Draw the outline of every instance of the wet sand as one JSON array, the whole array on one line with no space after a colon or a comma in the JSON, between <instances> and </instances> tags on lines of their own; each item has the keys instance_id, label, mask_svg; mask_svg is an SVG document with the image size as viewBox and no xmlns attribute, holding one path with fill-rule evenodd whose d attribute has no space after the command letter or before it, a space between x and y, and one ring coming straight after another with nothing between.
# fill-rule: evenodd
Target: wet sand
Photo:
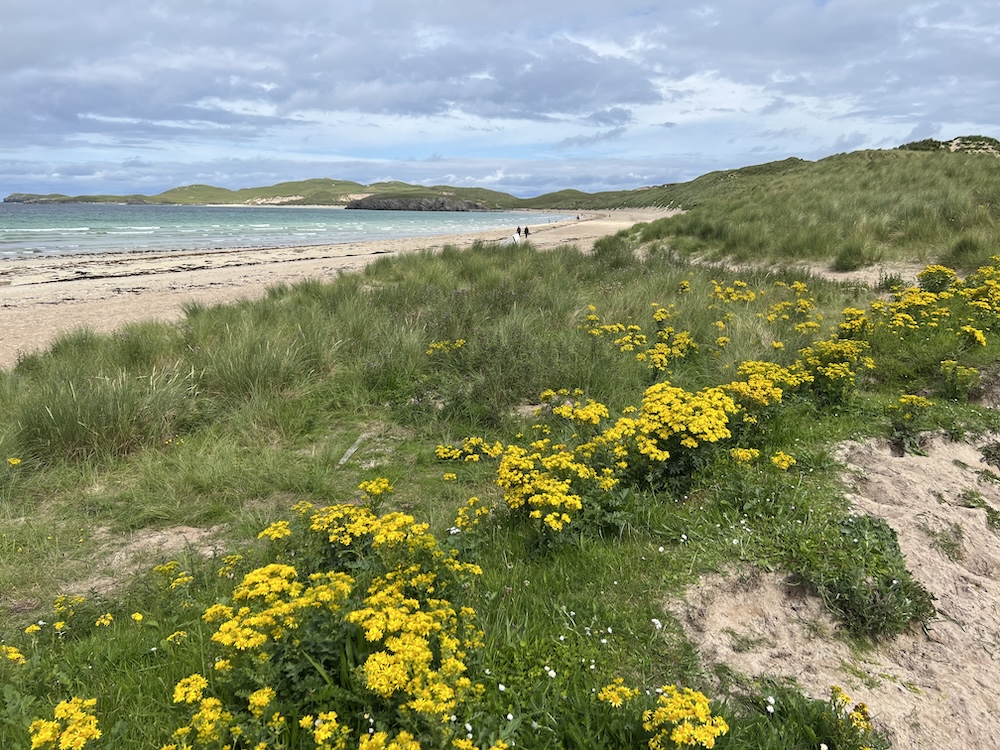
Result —
<instances>
[{"instance_id":1,"label":"wet sand","mask_svg":"<svg viewBox=\"0 0 1000 750\"><path fill-rule=\"evenodd\" d=\"M126 323L150 319L173 322L182 318L184 303L216 304L263 296L270 286L310 279L332 279L342 272L358 269L378 258L426 249L439 250L447 245L465 248L477 241L503 241L504 233L487 232L299 247L158 253L111 253L0 262L0 369L15 365L19 354L47 348L58 336L83 326L99 332L112 332ZM663 209L627 209L567 216L567 220L531 227L530 242L537 248L546 249L569 244L589 252L595 240L641 222L673 214Z\"/></svg>"}]
</instances>

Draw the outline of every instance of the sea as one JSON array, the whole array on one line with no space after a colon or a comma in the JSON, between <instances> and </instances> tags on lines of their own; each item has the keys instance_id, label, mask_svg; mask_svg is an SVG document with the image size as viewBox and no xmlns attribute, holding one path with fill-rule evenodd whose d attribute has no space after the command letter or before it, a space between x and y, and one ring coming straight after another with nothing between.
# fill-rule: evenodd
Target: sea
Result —
<instances>
[{"instance_id":1,"label":"sea","mask_svg":"<svg viewBox=\"0 0 1000 750\"><path fill-rule=\"evenodd\" d=\"M289 247L478 232L496 231L498 240L511 236L517 227L532 226L567 219L565 214L530 212L449 212L360 210L326 207L252 206L182 206L87 203L41 204L0 203L0 261L81 254L224 250L238 248Z\"/></svg>"}]
</instances>

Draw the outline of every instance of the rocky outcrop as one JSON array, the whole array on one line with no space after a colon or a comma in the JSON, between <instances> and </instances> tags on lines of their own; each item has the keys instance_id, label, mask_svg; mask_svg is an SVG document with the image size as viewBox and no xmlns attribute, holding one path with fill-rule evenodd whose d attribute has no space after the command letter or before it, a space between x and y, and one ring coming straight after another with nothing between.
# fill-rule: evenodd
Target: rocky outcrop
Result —
<instances>
[{"instance_id":1,"label":"rocky outcrop","mask_svg":"<svg viewBox=\"0 0 1000 750\"><path fill-rule=\"evenodd\" d=\"M346 204L347 209L387 210L406 211L485 211L489 210L480 203L439 196L431 197L399 197L372 195L367 197L351 201Z\"/></svg>"}]
</instances>

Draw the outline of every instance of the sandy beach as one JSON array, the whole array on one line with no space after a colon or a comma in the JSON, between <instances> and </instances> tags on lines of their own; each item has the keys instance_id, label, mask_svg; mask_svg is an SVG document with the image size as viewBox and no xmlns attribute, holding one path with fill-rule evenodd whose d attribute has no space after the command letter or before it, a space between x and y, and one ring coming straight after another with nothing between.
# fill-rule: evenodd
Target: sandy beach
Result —
<instances>
[{"instance_id":1,"label":"sandy beach","mask_svg":"<svg viewBox=\"0 0 1000 750\"><path fill-rule=\"evenodd\" d=\"M84 326L100 332L111 332L129 322L150 319L171 321L181 319L185 302L215 304L262 296L269 286L312 278L333 279L342 271L355 270L380 257L427 249L438 250L447 245L467 247L477 240L500 241L506 237L502 232L477 233L315 246L194 252L113 253L0 262L0 369L15 365L19 354L46 348L60 335ZM589 252L595 240L643 221L649 221L674 213L661 209L629 209L567 216L567 220L531 227L530 242L542 250L569 244Z\"/></svg>"}]
</instances>

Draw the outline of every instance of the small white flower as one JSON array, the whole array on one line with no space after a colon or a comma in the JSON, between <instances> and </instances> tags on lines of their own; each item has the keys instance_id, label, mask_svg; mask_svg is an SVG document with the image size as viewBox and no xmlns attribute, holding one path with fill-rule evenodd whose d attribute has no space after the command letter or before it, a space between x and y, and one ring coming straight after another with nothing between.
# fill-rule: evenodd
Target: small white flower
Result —
<instances>
[{"instance_id":1,"label":"small white flower","mask_svg":"<svg viewBox=\"0 0 1000 750\"><path fill-rule=\"evenodd\" d=\"M767 698L767 702L771 705L773 706L775 704L775 700L773 696L768 696Z\"/></svg>"},{"instance_id":2,"label":"small white flower","mask_svg":"<svg viewBox=\"0 0 1000 750\"><path fill-rule=\"evenodd\" d=\"M468 723L467 722L464 726L467 732L472 732L472 725Z\"/></svg>"},{"instance_id":3,"label":"small white flower","mask_svg":"<svg viewBox=\"0 0 1000 750\"><path fill-rule=\"evenodd\" d=\"M770 704L766 706L766 709L769 714L773 714L775 709L774 710L774 706L770 705Z\"/></svg>"},{"instance_id":4,"label":"small white flower","mask_svg":"<svg viewBox=\"0 0 1000 750\"><path fill-rule=\"evenodd\" d=\"M448 532L452 535L456 535L461 533L461 529L457 527L451 527Z\"/></svg>"},{"instance_id":5,"label":"small white flower","mask_svg":"<svg viewBox=\"0 0 1000 750\"><path fill-rule=\"evenodd\" d=\"M499 683L498 687L499 691L503 692L506 691L506 687L503 683Z\"/></svg>"},{"instance_id":6,"label":"small white flower","mask_svg":"<svg viewBox=\"0 0 1000 750\"><path fill-rule=\"evenodd\" d=\"M510 712L506 716L506 717L508 721L512 721L514 717L513 716Z\"/></svg>"},{"instance_id":7,"label":"small white flower","mask_svg":"<svg viewBox=\"0 0 1000 750\"><path fill-rule=\"evenodd\" d=\"M662 553L664 552L664 547L662 546L661 545L658 549L659 552Z\"/></svg>"},{"instance_id":8,"label":"small white flower","mask_svg":"<svg viewBox=\"0 0 1000 750\"><path fill-rule=\"evenodd\" d=\"M652 623L657 631L661 630L663 626L661 622L657 618L652 618Z\"/></svg>"}]
</instances>

